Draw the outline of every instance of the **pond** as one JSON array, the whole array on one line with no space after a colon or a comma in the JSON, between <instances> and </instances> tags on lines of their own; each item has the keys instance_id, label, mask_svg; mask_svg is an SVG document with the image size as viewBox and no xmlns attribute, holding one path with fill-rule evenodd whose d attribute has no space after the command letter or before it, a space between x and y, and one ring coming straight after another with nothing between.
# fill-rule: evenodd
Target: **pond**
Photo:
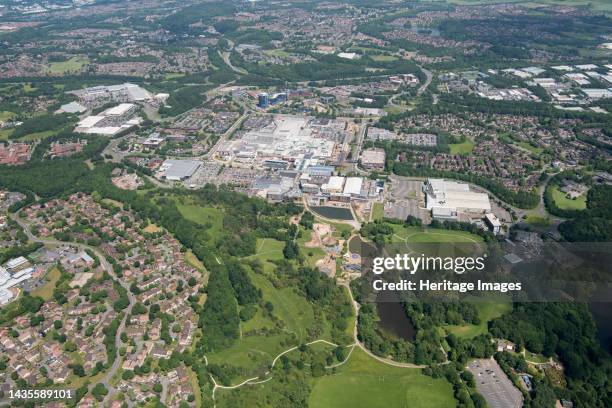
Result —
<instances>
[{"instance_id":1,"label":"pond","mask_svg":"<svg viewBox=\"0 0 612 408\"><path fill-rule=\"evenodd\" d=\"M326 206L315 206L310 208L313 212L323 217L331 219L346 220L354 220L351 212L349 209L345 208Z\"/></svg>"},{"instance_id":2,"label":"pond","mask_svg":"<svg viewBox=\"0 0 612 408\"><path fill-rule=\"evenodd\" d=\"M406 314L401 303L397 302L386 302L377 302L377 309L380 320L378 323L379 327L385 332L393 336L409 341L415 341L416 331L411 321Z\"/></svg>"}]
</instances>

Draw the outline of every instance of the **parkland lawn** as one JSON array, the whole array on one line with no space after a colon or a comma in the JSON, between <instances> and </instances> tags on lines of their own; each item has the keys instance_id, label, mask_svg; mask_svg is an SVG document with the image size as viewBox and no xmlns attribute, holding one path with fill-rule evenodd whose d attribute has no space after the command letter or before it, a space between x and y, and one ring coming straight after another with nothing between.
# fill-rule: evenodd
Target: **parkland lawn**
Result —
<instances>
[{"instance_id":1,"label":"parkland lawn","mask_svg":"<svg viewBox=\"0 0 612 408\"><path fill-rule=\"evenodd\" d=\"M479 302L473 302L478 311L478 314L481 320L480 324L476 325L468 324L470 325L452 325L444 327L451 333L453 333L459 337L465 339L469 339L488 332L488 322L508 312L512 309L512 305L510 301L488 302Z\"/></svg>"},{"instance_id":2,"label":"parkland lawn","mask_svg":"<svg viewBox=\"0 0 612 408\"><path fill-rule=\"evenodd\" d=\"M474 143L468 140L464 141L466 142L454 144L449 144L450 149L450 153L454 155L463 155L471 153L474 147Z\"/></svg>"},{"instance_id":3,"label":"parkland lawn","mask_svg":"<svg viewBox=\"0 0 612 408\"><path fill-rule=\"evenodd\" d=\"M345 365L338 367L336 373L324 376L313 380L314 384L309 400L309 407L314 408L406 408L448 408L456 406L451 385L444 379L436 379L423 375L420 369L403 368L386 365L369 356L359 348L356 348Z\"/></svg>"},{"instance_id":4,"label":"parkland lawn","mask_svg":"<svg viewBox=\"0 0 612 408\"><path fill-rule=\"evenodd\" d=\"M189 203L181 203L176 199L176 204L179 211L185 218L201 225L205 225L209 224L212 226L207 230L212 237L223 229L223 211L213 207L204 207Z\"/></svg>"},{"instance_id":5,"label":"parkland lawn","mask_svg":"<svg viewBox=\"0 0 612 408\"><path fill-rule=\"evenodd\" d=\"M62 74L79 71L82 67L89 63L88 57L79 57L77 56L65 61L58 62L54 62L49 65L47 72L53 74Z\"/></svg>"},{"instance_id":6,"label":"parkland lawn","mask_svg":"<svg viewBox=\"0 0 612 408\"><path fill-rule=\"evenodd\" d=\"M581 210L586 209L586 195L584 194L579 197L575 199L571 199L566 197L565 193L559 190L558 186L552 186L552 197L555 203L560 209L567 210Z\"/></svg>"}]
</instances>

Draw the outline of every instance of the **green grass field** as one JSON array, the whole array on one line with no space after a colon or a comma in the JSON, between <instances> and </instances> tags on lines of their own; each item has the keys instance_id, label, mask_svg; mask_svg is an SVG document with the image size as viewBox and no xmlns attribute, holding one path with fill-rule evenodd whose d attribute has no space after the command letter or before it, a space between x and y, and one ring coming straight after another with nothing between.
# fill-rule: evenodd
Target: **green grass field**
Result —
<instances>
[{"instance_id":1,"label":"green grass field","mask_svg":"<svg viewBox=\"0 0 612 408\"><path fill-rule=\"evenodd\" d=\"M394 56L390 55L372 55L371 57L374 61L381 62L389 62L396 61L398 58Z\"/></svg>"},{"instance_id":2,"label":"green grass field","mask_svg":"<svg viewBox=\"0 0 612 408\"><path fill-rule=\"evenodd\" d=\"M392 238L392 243L400 243L404 242L413 243L478 243L484 241L481 237L467 232L451 230L428 228L422 229L419 227L406 227L402 225L393 224L392 226L395 232Z\"/></svg>"},{"instance_id":3,"label":"green grass field","mask_svg":"<svg viewBox=\"0 0 612 408\"><path fill-rule=\"evenodd\" d=\"M456 154L463 155L468 154L472 152L474 147L474 143L468 140L462 143L450 144L449 145L451 154L458 155Z\"/></svg>"},{"instance_id":4,"label":"green grass field","mask_svg":"<svg viewBox=\"0 0 612 408\"><path fill-rule=\"evenodd\" d=\"M242 368L247 371L253 372L267 367L278 354L291 346L285 343L293 332L301 342L306 339L306 330L314 324L314 313L312 307L305 298L301 297L290 287L277 289L267 277L253 272L247 267L251 279L254 285L262 291L263 299L272 303L274 316L283 322L282 332L268 336L262 335L245 335L231 347L222 351L208 356L210 362L219 364L228 363ZM272 329L276 326L274 321L264 314L262 310L258 310L257 314L250 320L241 324L241 330L244 335L250 331L265 328ZM322 335L327 336L328 332Z\"/></svg>"},{"instance_id":5,"label":"green grass field","mask_svg":"<svg viewBox=\"0 0 612 408\"><path fill-rule=\"evenodd\" d=\"M3 129L5 130L0 130L0 140L8 140L8 139L11 135L13 133L14 129Z\"/></svg>"},{"instance_id":6,"label":"green grass field","mask_svg":"<svg viewBox=\"0 0 612 408\"><path fill-rule=\"evenodd\" d=\"M79 70L84 66L89 63L89 59L86 57L80 57L76 56L78 57L73 57L68 60L60 62L55 62L51 63L48 67L47 72L53 74L62 74L71 72L75 72Z\"/></svg>"},{"instance_id":7,"label":"green grass field","mask_svg":"<svg viewBox=\"0 0 612 408\"><path fill-rule=\"evenodd\" d=\"M582 210L586 209L586 195L583 195L575 199L571 199L566 197L565 193L559 190L558 186L552 186L552 196L555 203L559 208L566 210Z\"/></svg>"},{"instance_id":8,"label":"green grass field","mask_svg":"<svg viewBox=\"0 0 612 408\"><path fill-rule=\"evenodd\" d=\"M373 204L372 213L372 220L376 220L381 219L384 217L384 204L382 203L375 203Z\"/></svg>"},{"instance_id":9,"label":"green grass field","mask_svg":"<svg viewBox=\"0 0 612 408\"><path fill-rule=\"evenodd\" d=\"M527 223L537 227L546 227L550 225L550 221L548 218L537 215L528 215L526 219L525 220Z\"/></svg>"},{"instance_id":10,"label":"green grass field","mask_svg":"<svg viewBox=\"0 0 612 408\"><path fill-rule=\"evenodd\" d=\"M28 134L19 138L18 140L23 141L32 141L45 139L49 137L54 136L57 132L58 131L49 130L45 131Z\"/></svg>"},{"instance_id":11,"label":"green grass field","mask_svg":"<svg viewBox=\"0 0 612 408\"><path fill-rule=\"evenodd\" d=\"M257 250L256 254L243 258L246 259L259 259L262 263L266 263L269 260L279 260L283 258L283 250L286 243L270 238L258 238L256 246Z\"/></svg>"},{"instance_id":12,"label":"green grass field","mask_svg":"<svg viewBox=\"0 0 612 408\"><path fill-rule=\"evenodd\" d=\"M53 296L53 292L55 288L57 282L61 276L60 271L55 267L50 270L45 278L47 281L40 287L35 290L30 294L33 296L39 296L46 300L50 300Z\"/></svg>"},{"instance_id":13,"label":"green grass field","mask_svg":"<svg viewBox=\"0 0 612 408\"><path fill-rule=\"evenodd\" d=\"M290 57L288 56L292 55L288 52L284 50L276 49L272 49L274 50L265 50L264 53L269 56L274 56L284 58Z\"/></svg>"},{"instance_id":14,"label":"green grass field","mask_svg":"<svg viewBox=\"0 0 612 408\"><path fill-rule=\"evenodd\" d=\"M529 151L535 155L537 156L541 155L544 150L544 149L537 147L535 147L530 144L526 142L515 142L515 144L524 149Z\"/></svg>"},{"instance_id":15,"label":"green grass field","mask_svg":"<svg viewBox=\"0 0 612 408\"><path fill-rule=\"evenodd\" d=\"M532 353L526 350L525 351L525 358L528 362L539 363L545 363L549 361L549 359L543 355L539 354Z\"/></svg>"},{"instance_id":16,"label":"green grass field","mask_svg":"<svg viewBox=\"0 0 612 408\"><path fill-rule=\"evenodd\" d=\"M12 118L16 116L16 114L12 112L8 111L0 111L0 121L8 121L12 119Z\"/></svg>"},{"instance_id":17,"label":"green grass field","mask_svg":"<svg viewBox=\"0 0 612 408\"><path fill-rule=\"evenodd\" d=\"M402 408L406 407L415 408L448 408L456 406L451 385L445 379L436 379L423 375L419 369L411 369L388 366L370 357L357 347L346 364L338 368L336 374L329 375L313 380L314 384L309 400L309 406L313 408Z\"/></svg>"},{"instance_id":18,"label":"green grass field","mask_svg":"<svg viewBox=\"0 0 612 408\"><path fill-rule=\"evenodd\" d=\"M213 207L203 207L198 205L185 203L186 204L182 204L177 201L176 202L179 212L187 219L202 225L210 224L212 226L207 230L213 237L223 229L223 211Z\"/></svg>"},{"instance_id":19,"label":"green grass field","mask_svg":"<svg viewBox=\"0 0 612 408\"><path fill-rule=\"evenodd\" d=\"M295 333L300 339L305 339L305 330L313 324L314 320L314 313L312 307L305 298L297 294L293 288L275 288L271 281L264 276L253 273L249 273L250 277L256 287L262 291L264 299L271 302L274 305L273 314L285 323L284 331Z\"/></svg>"},{"instance_id":20,"label":"green grass field","mask_svg":"<svg viewBox=\"0 0 612 408\"><path fill-rule=\"evenodd\" d=\"M475 337L488 331L488 322L498 317L511 310L512 306L511 302L505 301L498 302L475 302L474 304L477 308L481 323L477 325L454 325L445 327L449 332L454 334L461 338L468 339Z\"/></svg>"}]
</instances>

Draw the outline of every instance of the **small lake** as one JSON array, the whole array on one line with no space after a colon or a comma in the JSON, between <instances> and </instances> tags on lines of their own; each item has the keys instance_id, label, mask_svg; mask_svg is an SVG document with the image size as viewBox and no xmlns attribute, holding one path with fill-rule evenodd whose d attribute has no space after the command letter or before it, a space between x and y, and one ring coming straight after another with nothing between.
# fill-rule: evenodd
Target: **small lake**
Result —
<instances>
[{"instance_id":1,"label":"small lake","mask_svg":"<svg viewBox=\"0 0 612 408\"><path fill-rule=\"evenodd\" d=\"M391 335L408 341L415 341L416 331L411 321L406 314L401 303L397 302L392 302L384 301L382 302L377 302L377 309L380 320L378 324L381 329Z\"/></svg>"},{"instance_id":2,"label":"small lake","mask_svg":"<svg viewBox=\"0 0 612 408\"><path fill-rule=\"evenodd\" d=\"M323 217L331 219L346 220L353 220L352 214L350 210L346 208L333 207L327 206L311 206L310 209L317 214Z\"/></svg>"}]
</instances>

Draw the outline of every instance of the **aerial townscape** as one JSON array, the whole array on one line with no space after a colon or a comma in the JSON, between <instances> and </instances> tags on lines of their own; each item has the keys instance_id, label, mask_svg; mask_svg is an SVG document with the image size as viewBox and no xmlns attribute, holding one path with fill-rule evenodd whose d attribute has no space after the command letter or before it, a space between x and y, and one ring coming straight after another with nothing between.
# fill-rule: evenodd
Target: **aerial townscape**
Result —
<instances>
[{"instance_id":1,"label":"aerial townscape","mask_svg":"<svg viewBox=\"0 0 612 408\"><path fill-rule=\"evenodd\" d=\"M608 0L146 0L7 0L0 3L0 407L200 408L612 408L612 124L612 2ZM488 281L521 279L523 289L444 294L424 289L391 294L371 285L373 279L398 280L399 270L372 277L371 258L403 255L465 261L486 258Z\"/></svg>"}]
</instances>

